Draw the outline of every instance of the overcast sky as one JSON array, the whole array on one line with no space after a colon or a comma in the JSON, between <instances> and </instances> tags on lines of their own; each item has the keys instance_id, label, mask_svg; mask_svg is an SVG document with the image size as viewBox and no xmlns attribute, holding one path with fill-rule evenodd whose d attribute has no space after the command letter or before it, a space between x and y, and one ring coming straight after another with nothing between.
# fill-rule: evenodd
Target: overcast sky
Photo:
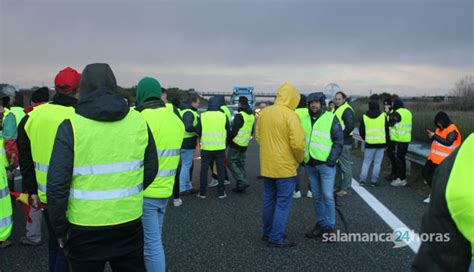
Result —
<instances>
[{"instance_id":1,"label":"overcast sky","mask_svg":"<svg viewBox=\"0 0 474 272\"><path fill-rule=\"evenodd\" d=\"M144 76L154 76L166 87L194 88L198 90L230 91L234 85L253 85L257 91L274 92L282 82L287 81L295 85L302 92L321 90L327 83L336 82L348 93L368 94L369 90L386 91L402 94L444 94L452 88L455 81L463 76L474 73L474 1L437 0L311 1L126 1L42 1L1 0L0 15L1 64L0 81L27 87L44 84L52 87L55 74L67 65L81 71L87 63L106 62L110 64L120 85L126 87L134 85Z\"/></svg>"}]
</instances>

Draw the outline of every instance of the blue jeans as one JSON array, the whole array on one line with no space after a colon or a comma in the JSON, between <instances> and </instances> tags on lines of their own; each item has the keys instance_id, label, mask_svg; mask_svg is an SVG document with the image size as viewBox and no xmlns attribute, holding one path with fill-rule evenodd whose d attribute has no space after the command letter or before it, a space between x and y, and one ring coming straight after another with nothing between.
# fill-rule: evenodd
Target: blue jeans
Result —
<instances>
[{"instance_id":1,"label":"blue jeans","mask_svg":"<svg viewBox=\"0 0 474 272\"><path fill-rule=\"evenodd\" d=\"M194 149L181 149L180 156L181 154L181 170L179 174L180 192L188 191L188 190L192 189L192 185L190 175L190 170L192 166L194 157L195 151Z\"/></svg>"},{"instance_id":2,"label":"blue jeans","mask_svg":"<svg viewBox=\"0 0 474 272\"><path fill-rule=\"evenodd\" d=\"M296 181L296 177L290 177L288 178L264 178L263 205L263 232L265 237L268 237L268 241L277 243L284 240L284 235L292 203L292 197L295 187Z\"/></svg>"},{"instance_id":3,"label":"blue jeans","mask_svg":"<svg viewBox=\"0 0 474 272\"><path fill-rule=\"evenodd\" d=\"M165 271L166 267L165 260L165 255L161 237L162 231L163 220L168 199L144 198L142 221L144 232L144 251L145 263L147 271Z\"/></svg>"},{"instance_id":4,"label":"blue jeans","mask_svg":"<svg viewBox=\"0 0 474 272\"><path fill-rule=\"evenodd\" d=\"M370 166L372 163L373 160L374 162L371 183L378 183L379 176L382 162L384 155L385 149L383 148L366 148L364 152L364 159L360 176L360 180L361 182L365 182L367 181L367 177Z\"/></svg>"},{"instance_id":5,"label":"blue jeans","mask_svg":"<svg viewBox=\"0 0 474 272\"><path fill-rule=\"evenodd\" d=\"M335 211L334 190L334 186L336 171L336 167L330 167L325 164L313 166L306 166L306 172L310 181L312 191L316 217L316 223L324 228L329 229L335 228Z\"/></svg>"}]
</instances>

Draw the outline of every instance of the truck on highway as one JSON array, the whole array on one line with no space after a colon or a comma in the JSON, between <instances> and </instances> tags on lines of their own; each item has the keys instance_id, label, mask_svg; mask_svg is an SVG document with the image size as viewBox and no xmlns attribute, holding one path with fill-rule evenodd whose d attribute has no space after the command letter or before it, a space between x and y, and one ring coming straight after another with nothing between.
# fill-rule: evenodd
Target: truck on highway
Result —
<instances>
[{"instance_id":1,"label":"truck on highway","mask_svg":"<svg viewBox=\"0 0 474 272\"><path fill-rule=\"evenodd\" d=\"M250 86L237 86L233 88L233 93L231 97L231 105L237 105L239 101L239 97L244 96L248 98L248 102L252 110L254 110L256 101L254 93L254 88Z\"/></svg>"}]
</instances>

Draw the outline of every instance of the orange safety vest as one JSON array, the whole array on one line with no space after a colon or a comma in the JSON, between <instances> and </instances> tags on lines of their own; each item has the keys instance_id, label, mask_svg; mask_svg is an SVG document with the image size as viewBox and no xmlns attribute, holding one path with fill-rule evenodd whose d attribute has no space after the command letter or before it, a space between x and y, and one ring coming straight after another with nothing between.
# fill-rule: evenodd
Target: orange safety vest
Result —
<instances>
[{"instance_id":1,"label":"orange safety vest","mask_svg":"<svg viewBox=\"0 0 474 272\"><path fill-rule=\"evenodd\" d=\"M435 140L432 141L430 154L429 155L428 160L430 160L434 163L439 165L442 161L452 153L456 148L460 146L462 139L461 134L457 127L453 123L446 128L442 130L438 128L436 129L435 134L445 139L447 138L448 134L452 132L452 131L456 131L458 135L456 139L451 146L447 146L442 144Z\"/></svg>"}]
</instances>

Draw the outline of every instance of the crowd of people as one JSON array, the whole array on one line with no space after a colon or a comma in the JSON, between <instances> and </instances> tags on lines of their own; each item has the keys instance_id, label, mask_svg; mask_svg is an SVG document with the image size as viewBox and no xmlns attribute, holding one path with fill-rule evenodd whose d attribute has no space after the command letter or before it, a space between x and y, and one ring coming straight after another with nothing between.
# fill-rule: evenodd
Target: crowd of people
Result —
<instances>
[{"instance_id":1,"label":"crowd of people","mask_svg":"<svg viewBox=\"0 0 474 272\"><path fill-rule=\"evenodd\" d=\"M228 198L225 185L229 184L228 169L235 181L234 194L245 194L251 184L246 172L246 151L254 135L259 146L260 173L263 180L262 239L270 247L295 247L295 243L288 238L285 231L293 199L301 197L300 180L304 171L309 181L307 196L313 198L316 222L305 235L309 239L336 234L336 215L335 198L351 195L353 157L352 152L356 123L360 123L358 133L366 148L358 185L378 186L382 160L386 151L392 165L391 174L385 177L394 186L407 186L405 158L411 138L412 115L400 99L383 101L384 111L378 99L368 102L368 110L358 122L346 94L340 90L329 104L321 91L302 96L290 83L284 83L278 91L273 105L266 107L255 115L246 97L239 97L238 113L233 116L222 95L209 98L206 112L199 113L201 98L195 93L190 94L186 102L168 101L167 93L156 78L146 77L137 83L136 105L132 107L118 94L115 76L108 64L95 63L86 66L81 74L68 66L55 76L55 93L50 102L49 88L39 88L31 95L31 105L25 108L13 107L14 88L6 83L1 85L2 136L0 140L0 160L6 170L0 172L0 249L10 246L9 236L12 230L12 207L9 193L26 205L26 235L19 240L24 245L36 246L41 244L41 226L43 218L48 229L49 271L103 271L106 261L116 271L166 271L166 264L161 232L168 200L173 196L173 206L183 206L182 195L195 194L200 200L209 197L208 188L216 188L218 199ZM437 203L441 200L435 169L444 167L443 161L459 149L462 139L459 130L444 111L435 116L436 131L426 131L432 142L430 154L423 172L424 179L433 189ZM443 172L445 187L455 182L467 187L463 167L466 162L451 159L457 179L453 181ZM468 232L468 240L474 236L461 212L454 217L455 224L446 216L451 232ZM201 159L198 188L193 188L192 173L197 149ZM19 166L22 178L22 193L14 192L14 170ZM466 202L466 196L451 188L449 198L459 201L452 204L460 210L459 198ZM457 156L464 160L474 145L469 143ZM428 254L442 250L431 245L424 245L421 252ZM429 225L435 216L427 214L424 220L424 227L435 228ZM423 264L427 256L417 258L417 265ZM465 243L466 235L457 235L458 240ZM374 164L369 183L369 167ZM209 170L213 178L208 182Z\"/></svg>"}]
</instances>

